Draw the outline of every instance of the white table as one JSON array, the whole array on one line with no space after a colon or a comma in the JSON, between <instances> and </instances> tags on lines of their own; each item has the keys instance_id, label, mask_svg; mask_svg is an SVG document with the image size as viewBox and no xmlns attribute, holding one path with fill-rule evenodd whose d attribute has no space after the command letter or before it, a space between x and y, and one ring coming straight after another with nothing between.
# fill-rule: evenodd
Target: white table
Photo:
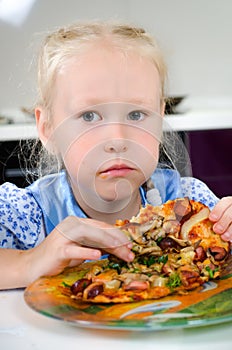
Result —
<instances>
[{"instance_id":1,"label":"white table","mask_svg":"<svg viewBox=\"0 0 232 350\"><path fill-rule=\"evenodd\" d=\"M120 331L98 330L80 328L42 315L30 309L25 302L23 296L23 290L14 290L10 291L0 291L0 350L75 350L73 349L83 350L89 349L100 350L106 349L111 350L157 350L231 350L232 346L232 322L217 325L198 328L185 329L154 332L142 332Z\"/></svg>"},{"instance_id":2,"label":"white table","mask_svg":"<svg viewBox=\"0 0 232 350\"><path fill-rule=\"evenodd\" d=\"M165 116L165 118L168 128L174 131L193 131L202 130L225 129L232 129L232 109L225 109L215 110L211 110L195 110L180 114ZM17 123L15 124L0 125L0 141L5 141L22 140L31 138L33 139L37 137L37 132L35 124L32 123L24 124Z\"/></svg>"}]
</instances>

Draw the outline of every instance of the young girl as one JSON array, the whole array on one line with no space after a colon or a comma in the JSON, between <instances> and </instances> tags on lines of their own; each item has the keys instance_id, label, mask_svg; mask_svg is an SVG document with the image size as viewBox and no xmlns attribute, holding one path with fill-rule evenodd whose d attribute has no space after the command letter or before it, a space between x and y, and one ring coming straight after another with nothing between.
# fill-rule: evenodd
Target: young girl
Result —
<instances>
[{"instance_id":1,"label":"young girl","mask_svg":"<svg viewBox=\"0 0 232 350\"><path fill-rule=\"evenodd\" d=\"M158 205L170 199L186 196L203 202L212 209L210 218L214 223L215 232L221 233L224 240L232 240L232 196L219 201L206 185L194 178L181 178L177 171L168 168L163 169L158 166L160 145L162 141L162 124L164 112L164 91L166 75L166 68L160 51L155 41L143 29L112 23L87 23L74 25L54 32L46 38L39 59L38 72L39 98L35 113L39 137L47 152L57 159L61 170L40 178L25 189L21 189L12 184L6 183L0 187L0 205L1 209L0 228L0 266L0 289L24 287L40 276L58 274L67 266L78 264L86 259L99 259L105 252L114 254L126 261L133 261L131 245L126 236L114 226L115 219L129 219L138 213L140 207L148 202Z\"/></svg>"}]
</instances>

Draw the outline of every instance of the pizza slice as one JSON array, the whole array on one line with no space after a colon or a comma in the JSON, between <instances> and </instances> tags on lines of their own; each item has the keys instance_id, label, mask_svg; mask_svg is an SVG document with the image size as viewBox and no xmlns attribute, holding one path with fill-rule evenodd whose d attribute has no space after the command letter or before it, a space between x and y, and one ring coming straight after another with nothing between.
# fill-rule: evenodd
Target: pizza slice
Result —
<instances>
[{"instance_id":1,"label":"pizza slice","mask_svg":"<svg viewBox=\"0 0 232 350\"><path fill-rule=\"evenodd\" d=\"M208 207L201 203L187 198L180 198L175 200L171 200L160 206L155 207L149 204L141 209L138 215L128 220L117 220L116 224L129 238L133 243L132 251L136 254L134 260L128 263L112 255L105 259L92 263L86 273L71 286L71 297L78 300L99 303L119 303L160 298L176 292L181 293L186 293L200 286L207 281L218 278L226 265L230 254L230 243L223 241L220 236L213 231L213 225L208 218L210 212Z\"/></svg>"}]
</instances>

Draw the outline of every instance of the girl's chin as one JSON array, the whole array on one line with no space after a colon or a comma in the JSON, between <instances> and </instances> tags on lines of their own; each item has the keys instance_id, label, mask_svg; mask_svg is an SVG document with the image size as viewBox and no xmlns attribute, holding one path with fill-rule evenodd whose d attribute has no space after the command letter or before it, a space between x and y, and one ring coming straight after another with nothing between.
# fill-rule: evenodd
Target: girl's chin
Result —
<instances>
[{"instance_id":1,"label":"girl's chin","mask_svg":"<svg viewBox=\"0 0 232 350\"><path fill-rule=\"evenodd\" d=\"M127 182L123 183L122 183L119 185L116 184L113 188L107 187L102 189L95 189L97 190L97 194L101 199L109 202L120 201L124 201L130 199L135 191L136 190L132 188L131 184Z\"/></svg>"},{"instance_id":2,"label":"girl's chin","mask_svg":"<svg viewBox=\"0 0 232 350\"><path fill-rule=\"evenodd\" d=\"M109 203L124 201L128 201L128 198L132 197L131 196L131 192L130 194L121 196L115 194L111 196L109 194L105 195L107 194L98 194L98 197L102 200Z\"/></svg>"}]
</instances>

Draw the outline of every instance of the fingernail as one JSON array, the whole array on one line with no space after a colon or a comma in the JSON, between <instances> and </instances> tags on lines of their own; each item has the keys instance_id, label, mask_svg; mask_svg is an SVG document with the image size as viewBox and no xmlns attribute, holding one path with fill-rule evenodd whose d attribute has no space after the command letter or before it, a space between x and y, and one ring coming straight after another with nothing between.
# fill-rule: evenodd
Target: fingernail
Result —
<instances>
[{"instance_id":1,"label":"fingernail","mask_svg":"<svg viewBox=\"0 0 232 350\"><path fill-rule=\"evenodd\" d=\"M92 252L92 256L95 258L100 258L101 256L101 252L96 250L93 250Z\"/></svg>"},{"instance_id":2,"label":"fingernail","mask_svg":"<svg viewBox=\"0 0 232 350\"><path fill-rule=\"evenodd\" d=\"M223 239L227 241L227 240L231 240L232 239L232 235L228 232L226 231L222 236Z\"/></svg>"},{"instance_id":3,"label":"fingernail","mask_svg":"<svg viewBox=\"0 0 232 350\"><path fill-rule=\"evenodd\" d=\"M209 218L214 221L218 220L218 216L215 214L210 213Z\"/></svg>"},{"instance_id":4,"label":"fingernail","mask_svg":"<svg viewBox=\"0 0 232 350\"><path fill-rule=\"evenodd\" d=\"M224 228L219 224L215 224L217 225L214 225L214 229L219 232L223 232Z\"/></svg>"},{"instance_id":5,"label":"fingernail","mask_svg":"<svg viewBox=\"0 0 232 350\"><path fill-rule=\"evenodd\" d=\"M134 259L134 255L131 251L128 255L128 260L131 261Z\"/></svg>"}]
</instances>

